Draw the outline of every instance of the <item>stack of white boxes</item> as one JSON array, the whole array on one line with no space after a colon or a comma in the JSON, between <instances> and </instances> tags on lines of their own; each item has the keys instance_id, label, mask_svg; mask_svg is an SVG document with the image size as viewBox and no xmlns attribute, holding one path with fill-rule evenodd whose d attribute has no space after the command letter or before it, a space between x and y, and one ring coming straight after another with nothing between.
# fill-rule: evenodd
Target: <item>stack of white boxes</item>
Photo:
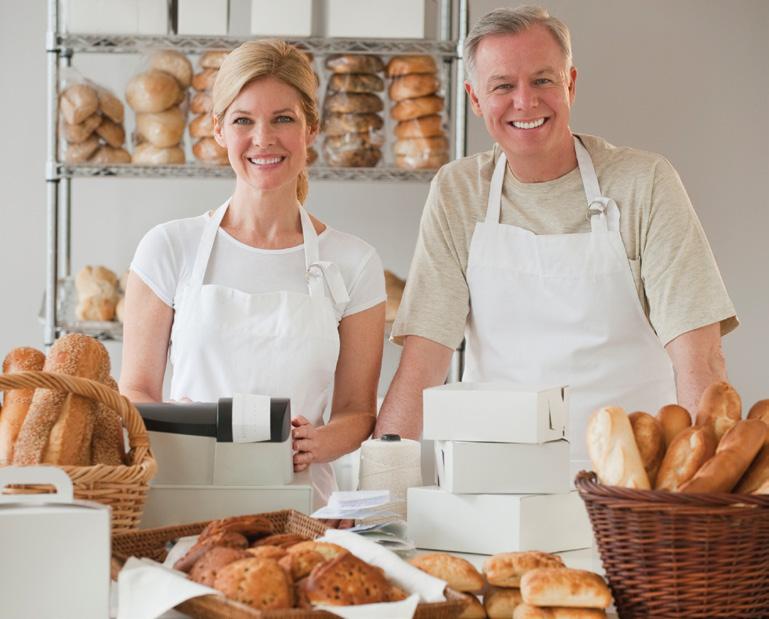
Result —
<instances>
[{"instance_id":1,"label":"stack of white boxes","mask_svg":"<svg viewBox=\"0 0 769 619\"><path fill-rule=\"evenodd\" d=\"M420 548L483 554L524 550L555 552L586 548L592 546L592 531L584 505L572 483L569 464L568 415L565 387L524 388L504 383L455 383L425 390L423 438L435 441L438 486L411 488L408 493L408 534Z\"/></svg>"}]
</instances>

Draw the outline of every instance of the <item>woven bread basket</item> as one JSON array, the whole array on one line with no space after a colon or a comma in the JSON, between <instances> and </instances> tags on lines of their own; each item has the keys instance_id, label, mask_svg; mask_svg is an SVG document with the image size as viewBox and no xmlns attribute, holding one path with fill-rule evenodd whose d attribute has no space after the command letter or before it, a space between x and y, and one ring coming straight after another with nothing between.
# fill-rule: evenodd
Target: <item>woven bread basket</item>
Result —
<instances>
[{"instance_id":1,"label":"woven bread basket","mask_svg":"<svg viewBox=\"0 0 769 619\"><path fill-rule=\"evenodd\" d=\"M619 615L622 619L655 618L769 617L769 495L701 494L630 489L599 484L594 472L578 473L575 484L586 506L597 542L599 552Z\"/></svg>"},{"instance_id":2,"label":"woven bread basket","mask_svg":"<svg viewBox=\"0 0 769 619\"><path fill-rule=\"evenodd\" d=\"M141 416L135 406L123 396L98 382L87 379L60 374L34 371L0 374L0 390L43 388L73 393L104 404L117 412L122 418L124 427L127 431L130 450L126 459L128 464L119 466L99 464L88 466L59 466L72 479L74 495L77 499L93 501L107 505L111 508L112 535L137 529L141 519L150 481L156 472L157 464L150 451L148 435Z\"/></svg>"}]
</instances>

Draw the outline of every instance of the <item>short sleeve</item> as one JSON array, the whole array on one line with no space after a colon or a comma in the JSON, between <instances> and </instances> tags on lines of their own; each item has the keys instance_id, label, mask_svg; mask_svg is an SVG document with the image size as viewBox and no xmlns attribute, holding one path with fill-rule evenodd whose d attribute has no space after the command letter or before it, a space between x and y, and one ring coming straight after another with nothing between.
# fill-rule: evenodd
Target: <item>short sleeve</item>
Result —
<instances>
[{"instance_id":1,"label":"short sleeve","mask_svg":"<svg viewBox=\"0 0 769 619\"><path fill-rule=\"evenodd\" d=\"M417 242L404 293L392 331L392 341L402 345L404 336L417 335L431 340L453 349L457 348L462 341L466 321L469 311L469 292L460 256L459 246L452 234L440 188L441 171L433 180L423 212Z\"/></svg>"},{"instance_id":2,"label":"short sleeve","mask_svg":"<svg viewBox=\"0 0 769 619\"><path fill-rule=\"evenodd\" d=\"M342 313L342 317L350 316L370 308L386 300L386 296L383 265L377 252L372 248L362 262L357 274L351 283L349 291L350 300Z\"/></svg>"},{"instance_id":3,"label":"short sleeve","mask_svg":"<svg viewBox=\"0 0 769 619\"><path fill-rule=\"evenodd\" d=\"M178 282L178 270L174 253L165 228L160 225L151 229L140 241L131 264L130 268L155 294L162 301L172 308Z\"/></svg>"},{"instance_id":4,"label":"short sleeve","mask_svg":"<svg viewBox=\"0 0 769 619\"><path fill-rule=\"evenodd\" d=\"M655 167L648 229L641 250L641 273L645 294L649 304L649 319L664 345L685 332L715 323L720 323L722 335L734 329L739 323L706 236L678 174L668 160L660 159Z\"/></svg>"}]
</instances>

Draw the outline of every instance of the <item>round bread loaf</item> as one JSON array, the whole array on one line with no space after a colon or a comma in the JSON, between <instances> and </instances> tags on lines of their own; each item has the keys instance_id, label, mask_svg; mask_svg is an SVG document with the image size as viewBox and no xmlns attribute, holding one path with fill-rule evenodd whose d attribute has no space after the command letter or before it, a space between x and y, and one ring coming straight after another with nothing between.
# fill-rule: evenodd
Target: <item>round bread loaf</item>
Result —
<instances>
[{"instance_id":1,"label":"round bread loaf","mask_svg":"<svg viewBox=\"0 0 769 619\"><path fill-rule=\"evenodd\" d=\"M327 57L325 64L326 68L334 73L381 73L384 69L384 65L378 56L361 54L338 54Z\"/></svg>"},{"instance_id":2,"label":"round bread loaf","mask_svg":"<svg viewBox=\"0 0 769 619\"><path fill-rule=\"evenodd\" d=\"M193 70L190 62L184 54L175 50L162 50L152 54L149 60L149 68L164 71L172 75L183 89L188 88L191 82Z\"/></svg>"},{"instance_id":3,"label":"round bread loaf","mask_svg":"<svg viewBox=\"0 0 769 619\"><path fill-rule=\"evenodd\" d=\"M443 136L445 132L443 127L442 116L435 114L397 123L394 129L395 138L402 139Z\"/></svg>"},{"instance_id":4,"label":"round bread loaf","mask_svg":"<svg viewBox=\"0 0 769 619\"><path fill-rule=\"evenodd\" d=\"M413 73L433 73L437 72L437 67L433 57L425 55L401 55L394 56L388 61L386 72L389 77L395 77Z\"/></svg>"},{"instance_id":5,"label":"round bread loaf","mask_svg":"<svg viewBox=\"0 0 769 619\"><path fill-rule=\"evenodd\" d=\"M381 116L375 113L361 114L337 114L331 113L324 116L322 126L322 130L325 135L330 136L342 135L348 133L357 133L370 130L377 130L383 127L384 122Z\"/></svg>"},{"instance_id":6,"label":"round bread loaf","mask_svg":"<svg viewBox=\"0 0 769 619\"><path fill-rule=\"evenodd\" d=\"M122 125L114 122L110 119L105 117L96 129L96 133L110 146L116 149L122 147L125 141L125 132Z\"/></svg>"},{"instance_id":7,"label":"round bread loaf","mask_svg":"<svg viewBox=\"0 0 769 619\"><path fill-rule=\"evenodd\" d=\"M383 79L376 75L372 74L337 73L330 76L328 86L328 90L332 92L340 92L371 93L380 92L384 90L384 83Z\"/></svg>"},{"instance_id":8,"label":"round bread loaf","mask_svg":"<svg viewBox=\"0 0 769 619\"><path fill-rule=\"evenodd\" d=\"M336 93L326 97L324 104L325 110L332 113L372 113L381 112L384 106L381 98L375 94L365 93Z\"/></svg>"},{"instance_id":9,"label":"round bread loaf","mask_svg":"<svg viewBox=\"0 0 769 619\"><path fill-rule=\"evenodd\" d=\"M193 144L192 150L195 157L199 160L204 162L224 165L229 163L226 149L221 147L213 137L204 137Z\"/></svg>"},{"instance_id":10,"label":"round bread loaf","mask_svg":"<svg viewBox=\"0 0 769 619\"><path fill-rule=\"evenodd\" d=\"M96 89L99 103L99 109L103 115L107 117L116 123L122 124L124 121L124 107L121 101L110 92L103 88Z\"/></svg>"},{"instance_id":11,"label":"round bread loaf","mask_svg":"<svg viewBox=\"0 0 769 619\"><path fill-rule=\"evenodd\" d=\"M190 109L193 114L211 113L212 108L212 102L211 93L204 91L203 91L197 93L191 98Z\"/></svg>"},{"instance_id":12,"label":"round bread loaf","mask_svg":"<svg viewBox=\"0 0 769 619\"><path fill-rule=\"evenodd\" d=\"M391 100L398 101L405 99L416 98L434 94L440 89L440 82L434 74L408 74L393 79L388 90L388 94Z\"/></svg>"},{"instance_id":13,"label":"round bread loaf","mask_svg":"<svg viewBox=\"0 0 769 619\"><path fill-rule=\"evenodd\" d=\"M185 124L185 115L178 106L165 111L154 113L142 113L136 115L136 131L139 136L154 146L164 148L179 144L183 136Z\"/></svg>"},{"instance_id":14,"label":"round bread loaf","mask_svg":"<svg viewBox=\"0 0 769 619\"><path fill-rule=\"evenodd\" d=\"M214 133L213 120L211 113L207 114L201 114L193 118L189 127L189 132L192 137L213 137Z\"/></svg>"},{"instance_id":15,"label":"round bread loaf","mask_svg":"<svg viewBox=\"0 0 769 619\"><path fill-rule=\"evenodd\" d=\"M416 159L436 153L446 153L449 147L448 138L442 137L414 138L395 141L392 148L396 156L408 156Z\"/></svg>"},{"instance_id":16,"label":"round bread loaf","mask_svg":"<svg viewBox=\"0 0 769 619\"><path fill-rule=\"evenodd\" d=\"M183 94L177 80L171 75L163 71L151 70L135 75L129 82L126 89L126 99L130 107L137 113L154 113L163 111L178 103Z\"/></svg>"},{"instance_id":17,"label":"round bread loaf","mask_svg":"<svg viewBox=\"0 0 769 619\"><path fill-rule=\"evenodd\" d=\"M219 570L215 578L214 587L230 598L260 610L269 610L291 608L293 599L291 584L286 573L274 559L247 558L231 563Z\"/></svg>"},{"instance_id":18,"label":"round bread loaf","mask_svg":"<svg viewBox=\"0 0 769 619\"><path fill-rule=\"evenodd\" d=\"M443 109L443 98L434 95L416 98L401 100L392 107L390 113L393 119L399 121L403 121L436 114Z\"/></svg>"},{"instance_id":19,"label":"round bread loaf","mask_svg":"<svg viewBox=\"0 0 769 619\"><path fill-rule=\"evenodd\" d=\"M224 60L229 53L229 50L210 50L205 52L200 56L199 61L200 67L205 68L219 69Z\"/></svg>"},{"instance_id":20,"label":"round bread loaf","mask_svg":"<svg viewBox=\"0 0 769 619\"><path fill-rule=\"evenodd\" d=\"M159 148L146 141L136 146L132 155L132 163L146 165L162 165L181 164L185 163L185 155L183 149L178 146L173 146L166 148Z\"/></svg>"},{"instance_id":21,"label":"round bread loaf","mask_svg":"<svg viewBox=\"0 0 769 619\"><path fill-rule=\"evenodd\" d=\"M218 73L218 69L211 68L207 68L202 71L194 75L192 79L192 87L198 91L212 91Z\"/></svg>"},{"instance_id":22,"label":"round bread loaf","mask_svg":"<svg viewBox=\"0 0 769 619\"><path fill-rule=\"evenodd\" d=\"M360 150L345 149L337 150L329 148L324 145L323 150L324 160L329 166L336 167L375 167L381 158L381 150L378 148L358 149Z\"/></svg>"},{"instance_id":23,"label":"round bread loaf","mask_svg":"<svg viewBox=\"0 0 769 619\"><path fill-rule=\"evenodd\" d=\"M97 111L99 106L99 100L95 89L86 84L73 84L65 89L61 94L60 99L60 108L66 122L72 125L80 123Z\"/></svg>"},{"instance_id":24,"label":"round bread loaf","mask_svg":"<svg viewBox=\"0 0 769 619\"><path fill-rule=\"evenodd\" d=\"M67 163L73 164L84 163L91 157L100 146L100 142L97 136L92 134L89 138L82 142L74 144L68 144L64 158Z\"/></svg>"},{"instance_id":25,"label":"round bread loaf","mask_svg":"<svg viewBox=\"0 0 769 619\"><path fill-rule=\"evenodd\" d=\"M119 164L124 164L131 163L131 157L130 153L120 146L114 147L108 145L104 145L99 148L89 160L89 163L100 164L98 165ZM111 321L112 317L106 319Z\"/></svg>"},{"instance_id":26,"label":"round bread loaf","mask_svg":"<svg viewBox=\"0 0 769 619\"><path fill-rule=\"evenodd\" d=\"M65 138L68 143L73 144L77 144L83 142L88 139L102 122L102 116L97 113L94 113L82 122L77 124L70 124L66 122L62 123Z\"/></svg>"}]
</instances>

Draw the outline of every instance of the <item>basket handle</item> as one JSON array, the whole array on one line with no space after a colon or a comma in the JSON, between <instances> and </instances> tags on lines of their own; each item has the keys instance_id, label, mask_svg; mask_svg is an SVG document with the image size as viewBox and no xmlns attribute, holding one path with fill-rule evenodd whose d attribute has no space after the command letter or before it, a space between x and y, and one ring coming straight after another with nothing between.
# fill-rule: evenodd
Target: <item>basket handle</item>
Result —
<instances>
[{"instance_id":1,"label":"basket handle","mask_svg":"<svg viewBox=\"0 0 769 619\"><path fill-rule=\"evenodd\" d=\"M73 393L104 404L119 414L128 433L129 444L134 453L134 462L141 462L149 452L149 438L142 417L134 405L126 398L114 390L94 380L56 373L37 371L25 371L0 375L0 390L27 389L42 388Z\"/></svg>"}]
</instances>

